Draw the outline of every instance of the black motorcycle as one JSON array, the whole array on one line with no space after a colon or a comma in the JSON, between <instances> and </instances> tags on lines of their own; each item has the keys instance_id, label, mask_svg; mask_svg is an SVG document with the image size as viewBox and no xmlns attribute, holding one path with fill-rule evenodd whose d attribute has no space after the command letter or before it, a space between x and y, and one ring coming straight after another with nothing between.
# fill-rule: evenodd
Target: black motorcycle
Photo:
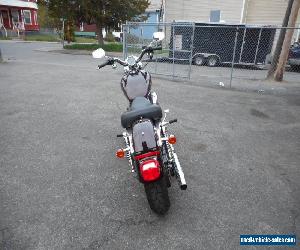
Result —
<instances>
[{"instance_id":1,"label":"black motorcycle","mask_svg":"<svg viewBox=\"0 0 300 250\"><path fill-rule=\"evenodd\" d=\"M147 46L143 48L141 53L138 57L130 56L124 61L117 58L109 57L105 57L105 50L99 49L93 52L93 58L106 58L105 62L98 66L98 70L107 65L111 65L115 69L117 63L121 64L124 68L124 74L121 81L121 88L129 102L129 107L121 116L121 124L125 131L116 137L123 137L125 142L125 148L117 150L116 155L119 158L127 158L132 171L137 174L139 181L144 184L146 194L148 202L152 210L159 214L165 214L168 210L170 206L170 202L168 194L168 189L171 185L171 177L175 177L178 181L180 188L184 191L187 187L186 180L176 153L173 146L176 142L176 137L167 131L167 125L178 121L176 119L167 121L166 117L169 110L163 112L157 101L157 97L156 93L151 91L151 75L144 69L141 61L146 53L151 60L155 50L161 50L161 41L164 37L163 32L155 32L153 36L153 41Z\"/></svg>"}]
</instances>

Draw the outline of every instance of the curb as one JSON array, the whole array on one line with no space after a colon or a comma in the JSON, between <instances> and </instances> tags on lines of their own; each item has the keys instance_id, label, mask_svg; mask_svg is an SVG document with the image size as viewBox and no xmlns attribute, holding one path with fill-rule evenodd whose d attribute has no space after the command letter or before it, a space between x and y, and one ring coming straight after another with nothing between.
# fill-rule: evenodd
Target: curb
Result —
<instances>
[{"instance_id":1,"label":"curb","mask_svg":"<svg viewBox=\"0 0 300 250\"><path fill-rule=\"evenodd\" d=\"M48 48L41 48L39 49L35 49L34 51L44 52L57 53L63 54L78 55L92 55L92 51L86 50L72 50L66 49ZM123 57L123 53L121 52L106 52L106 55L112 57Z\"/></svg>"},{"instance_id":2,"label":"curb","mask_svg":"<svg viewBox=\"0 0 300 250\"><path fill-rule=\"evenodd\" d=\"M61 42L56 42L40 41L27 41L15 39L7 40L1 40L0 38L0 42L4 42L15 43L38 43L53 44L61 44Z\"/></svg>"}]
</instances>

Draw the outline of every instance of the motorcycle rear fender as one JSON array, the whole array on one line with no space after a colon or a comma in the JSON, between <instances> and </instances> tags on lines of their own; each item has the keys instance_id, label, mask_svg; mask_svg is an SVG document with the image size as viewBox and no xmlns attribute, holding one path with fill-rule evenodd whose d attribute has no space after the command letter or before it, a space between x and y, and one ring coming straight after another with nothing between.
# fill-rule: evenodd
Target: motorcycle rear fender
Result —
<instances>
[{"instance_id":1,"label":"motorcycle rear fender","mask_svg":"<svg viewBox=\"0 0 300 250\"><path fill-rule=\"evenodd\" d=\"M153 125L151 121L147 119L143 119L145 120L140 121L135 124L134 125L132 130L133 142L134 149L137 155L142 153L146 153L150 151L155 150L157 149L156 136Z\"/></svg>"}]
</instances>

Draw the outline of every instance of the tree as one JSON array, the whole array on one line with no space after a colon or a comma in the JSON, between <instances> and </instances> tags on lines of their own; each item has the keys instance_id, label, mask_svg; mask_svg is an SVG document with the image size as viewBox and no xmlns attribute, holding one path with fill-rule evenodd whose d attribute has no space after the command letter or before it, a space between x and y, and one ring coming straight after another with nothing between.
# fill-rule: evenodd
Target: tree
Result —
<instances>
[{"instance_id":1,"label":"tree","mask_svg":"<svg viewBox=\"0 0 300 250\"><path fill-rule=\"evenodd\" d=\"M49 14L48 5L48 1L44 0L38 0L38 22L40 27L43 28L50 28L55 29L58 35L61 36L62 24L62 23L59 18L50 16Z\"/></svg>"},{"instance_id":2,"label":"tree","mask_svg":"<svg viewBox=\"0 0 300 250\"><path fill-rule=\"evenodd\" d=\"M88 23L92 23L96 24L97 31L96 32L98 39L98 43L103 46L103 36L102 32L103 28L110 29L118 29L120 24L126 21L136 21L140 20L145 17L140 14L144 13L149 4L148 0L81 0L80 8L81 8L83 15L83 20Z\"/></svg>"},{"instance_id":3,"label":"tree","mask_svg":"<svg viewBox=\"0 0 300 250\"><path fill-rule=\"evenodd\" d=\"M274 53L274 56L273 56L270 69L269 69L267 78L273 78L274 72L276 71L277 65L279 58L281 52L282 46L286 32L286 29L282 28L279 35ZM290 15L294 0L289 0L285 14L282 25L282 27L287 27L288 25Z\"/></svg>"},{"instance_id":4,"label":"tree","mask_svg":"<svg viewBox=\"0 0 300 250\"><path fill-rule=\"evenodd\" d=\"M65 26L65 33L64 37L66 37L68 41L69 42L74 39L74 25L81 13L80 10L80 4L79 0L40 0L40 3L45 6L46 6L47 10L48 13L51 19L51 24L55 26L56 26L57 30L62 28L62 20L65 20L66 25Z\"/></svg>"},{"instance_id":5,"label":"tree","mask_svg":"<svg viewBox=\"0 0 300 250\"><path fill-rule=\"evenodd\" d=\"M43 1L39 0L38 3L38 22L40 27L42 28L46 28L48 23L48 10L46 6L45 1Z\"/></svg>"},{"instance_id":6,"label":"tree","mask_svg":"<svg viewBox=\"0 0 300 250\"><path fill-rule=\"evenodd\" d=\"M281 52L277 68L274 74L274 80L278 81L282 81L283 77L283 75L288 57L290 47L292 38L294 31L294 29L298 15L298 14L300 7L300 0L294 0L293 6L291 12L288 26L292 29L288 29L286 33Z\"/></svg>"}]
</instances>

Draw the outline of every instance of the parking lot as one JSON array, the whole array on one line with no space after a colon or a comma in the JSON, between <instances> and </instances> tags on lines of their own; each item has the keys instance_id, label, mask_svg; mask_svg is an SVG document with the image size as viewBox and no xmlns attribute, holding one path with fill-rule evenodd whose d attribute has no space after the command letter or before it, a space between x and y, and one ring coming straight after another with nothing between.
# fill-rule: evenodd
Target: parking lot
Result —
<instances>
[{"instance_id":1,"label":"parking lot","mask_svg":"<svg viewBox=\"0 0 300 250\"><path fill-rule=\"evenodd\" d=\"M300 74L289 71L292 80L281 84L237 78L233 89L221 88L217 85L223 77L210 71L224 72L223 68L207 69L204 73L193 70L194 78L190 81L174 80L163 77L153 77L153 88L163 109L170 109L170 118L178 118L178 122L170 128L178 138L176 148L187 179L188 189L182 192L174 181L169 191L172 206L166 216L160 218L150 210L142 186L132 175L126 161L115 159L115 150L122 146L122 140L115 136L121 132L120 116L128 105L120 87L122 68L114 70L109 67L96 71L99 62L89 56L44 52L48 50L60 48L60 44L0 41L0 46L5 62L0 65L0 249L240 249L239 234L295 234L300 238ZM260 246L245 249L272 249Z\"/></svg>"}]
</instances>

